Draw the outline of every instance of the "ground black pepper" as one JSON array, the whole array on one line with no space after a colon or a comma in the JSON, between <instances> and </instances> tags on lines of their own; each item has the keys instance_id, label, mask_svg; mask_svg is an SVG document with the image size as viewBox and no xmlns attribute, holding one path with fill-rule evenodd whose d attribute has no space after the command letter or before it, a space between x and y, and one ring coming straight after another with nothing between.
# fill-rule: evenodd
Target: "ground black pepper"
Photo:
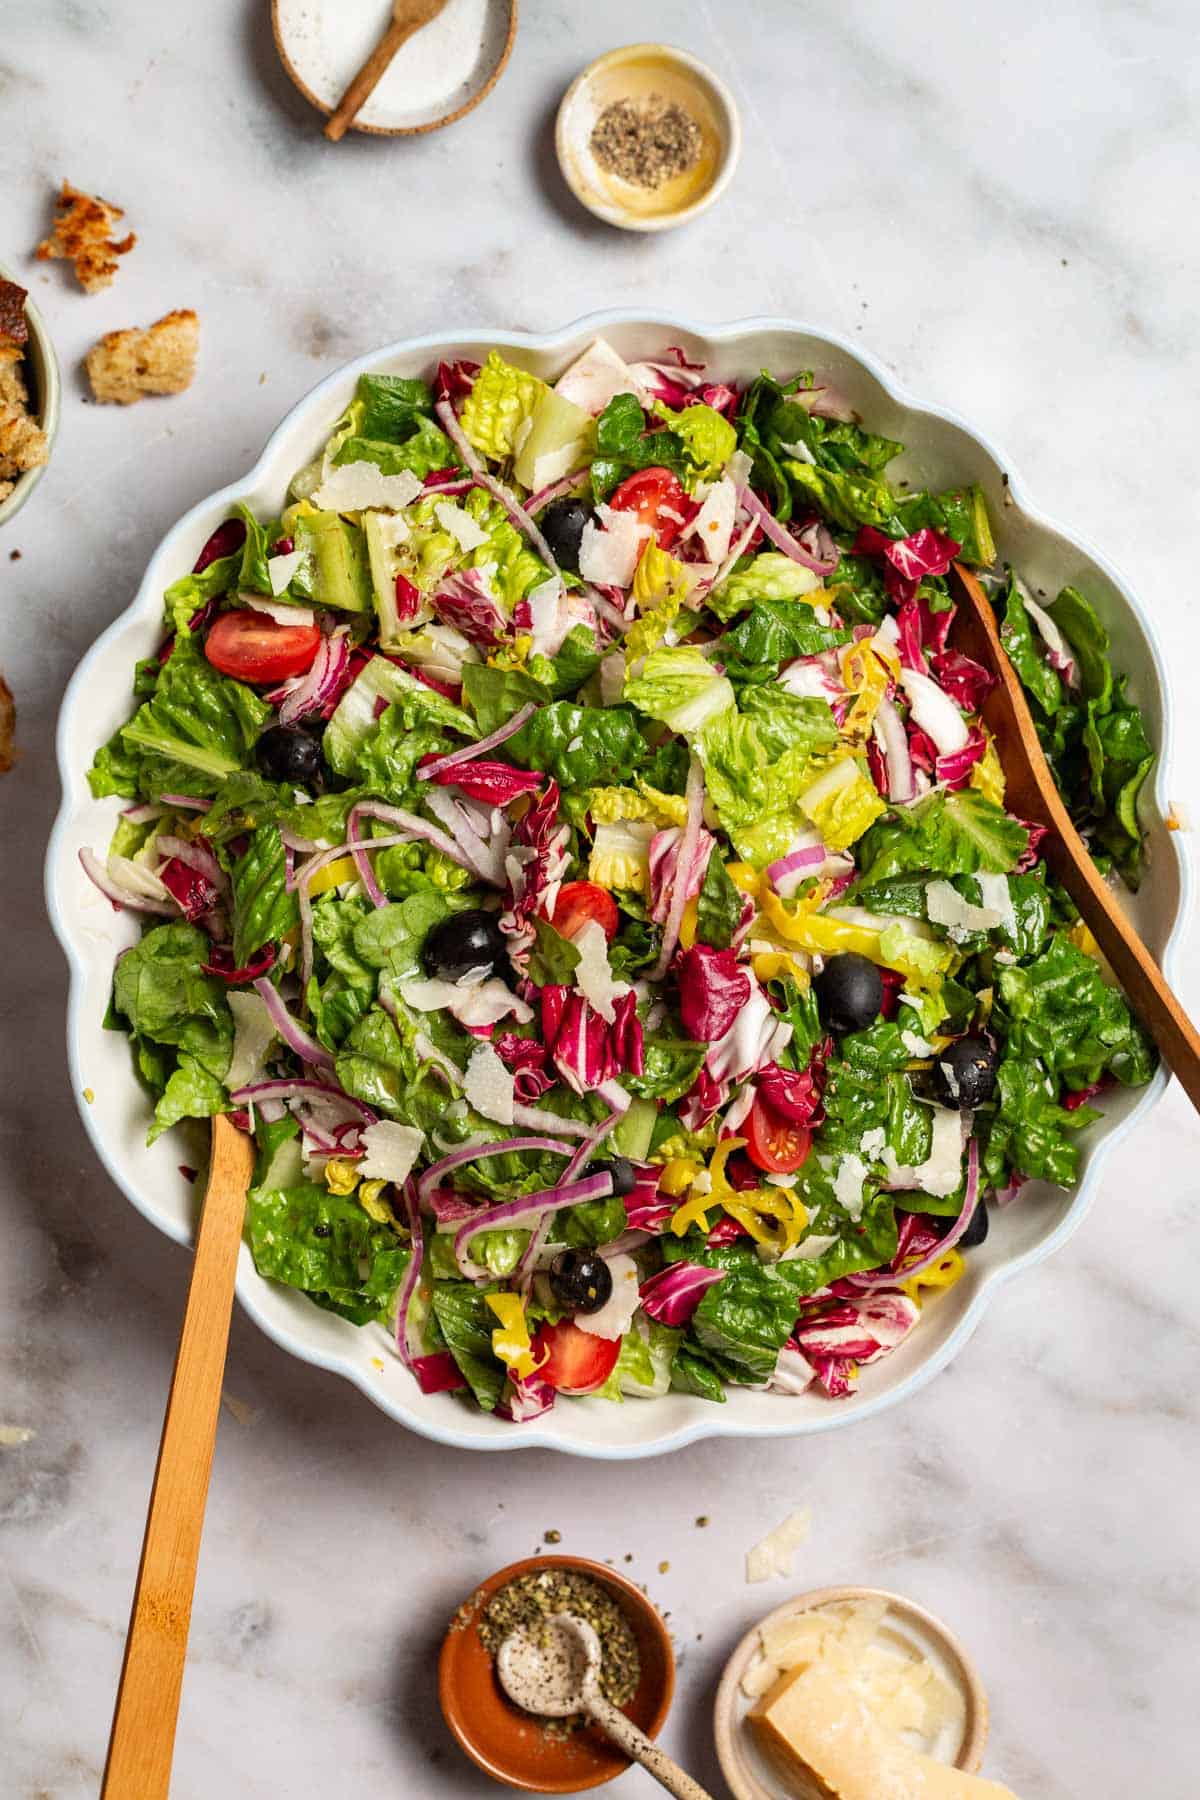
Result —
<instances>
[{"instance_id":1,"label":"ground black pepper","mask_svg":"<svg viewBox=\"0 0 1200 1800\"><path fill-rule=\"evenodd\" d=\"M598 1582L574 1570L548 1567L534 1574L522 1575L499 1590L492 1598L478 1625L481 1642L490 1655L495 1656L505 1638L516 1629L535 1627L555 1613L568 1612L592 1625L601 1644L600 1688L613 1705L623 1706L635 1695L640 1678L640 1659L636 1637L623 1610Z\"/></svg>"},{"instance_id":2,"label":"ground black pepper","mask_svg":"<svg viewBox=\"0 0 1200 1800\"><path fill-rule=\"evenodd\" d=\"M622 99L611 102L600 112L592 131L589 147L601 168L634 186L656 188L668 180L686 173L698 160L702 143L700 127L694 117L677 103L654 94L641 101Z\"/></svg>"}]
</instances>

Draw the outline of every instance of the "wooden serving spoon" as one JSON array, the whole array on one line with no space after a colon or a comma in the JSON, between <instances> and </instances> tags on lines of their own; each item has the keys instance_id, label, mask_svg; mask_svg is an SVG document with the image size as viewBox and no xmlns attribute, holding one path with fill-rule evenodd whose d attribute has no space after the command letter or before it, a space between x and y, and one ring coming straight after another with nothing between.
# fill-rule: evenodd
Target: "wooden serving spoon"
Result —
<instances>
[{"instance_id":1,"label":"wooden serving spoon","mask_svg":"<svg viewBox=\"0 0 1200 1800\"><path fill-rule=\"evenodd\" d=\"M324 127L324 135L333 142L340 140L398 52L411 36L439 15L447 0L394 0L392 21L382 39L353 79Z\"/></svg>"},{"instance_id":2,"label":"wooden serving spoon","mask_svg":"<svg viewBox=\"0 0 1200 1800\"><path fill-rule=\"evenodd\" d=\"M1002 644L993 610L976 578L960 564L954 564L958 605L949 636L954 646L988 669L997 681L982 707L982 717L994 736L1004 772L1008 804L1021 818L1047 826L1050 831L1042 847L1046 862L1077 907L1137 1013L1195 1107L1200 1111L1200 1036L1096 865L1066 810L1039 741L1026 698Z\"/></svg>"},{"instance_id":3,"label":"wooden serving spoon","mask_svg":"<svg viewBox=\"0 0 1200 1800\"><path fill-rule=\"evenodd\" d=\"M213 1117L211 1162L183 1324L164 1421L102 1787L102 1800L165 1800L168 1792L192 1601L227 1350L237 1259L254 1156L253 1142L222 1115Z\"/></svg>"}]
</instances>

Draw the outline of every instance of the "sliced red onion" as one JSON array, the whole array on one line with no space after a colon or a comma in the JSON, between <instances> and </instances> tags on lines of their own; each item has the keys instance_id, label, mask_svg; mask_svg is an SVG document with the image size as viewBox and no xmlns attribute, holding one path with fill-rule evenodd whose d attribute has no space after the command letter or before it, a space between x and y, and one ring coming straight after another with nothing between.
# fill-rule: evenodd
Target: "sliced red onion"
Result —
<instances>
[{"instance_id":1,"label":"sliced red onion","mask_svg":"<svg viewBox=\"0 0 1200 1800\"><path fill-rule=\"evenodd\" d=\"M163 816L169 809L165 804L143 803L130 806L122 809L121 816L133 825L148 823L155 819Z\"/></svg>"},{"instance_id":2,"label":"sliced red onion","mask_svg":"<svg viewBox=\"0 0 1200 1800\"><path fill-rule=\"evenodd\" d=\"M470 1281L488 1278L488 1271L471 1261L466 1249L467 1243L479 1231L500 1227L518 1227L538 1220L544 1212L556 1212L569 1206L612 1195L612 1175L605 1172L533 1193L515 1200L483 1208L475 1217L462 1225L456 1233L454 1243L455 1258L461 1273Z\"/></svg>"},{"instance_id":3,"label":"sliced red onion","mask_svg":"<svg viewBox=\"0 0 1200 1800\"><path fill-rule=\"evenodd\" d=\"M89 848L82 848L78 854L81 865L91 881L118 911L122 908L167 917L178 918L178 909L173 903L136 896L123 888L111 878L105 866Z\"/></svg>"},{"instance_id":4,"label":"sliced red onion","mask_svg":"<svg viewBox=\"0 0 1200 1800\"><path fill-rule=\"evenodd\" d=\"M903 803L910 801L915 797L916 788L907 734L898 712L890 700L884 698L879 703L875 717L877 735L881 742L887 772L888 798L894 802Z\"/></svg>"},{"instance_id":5,"label":"sliced red onion","mask_svg":"<svg viewBox=\"0 0 1200 1800\"><path fill-rule=\"evenodd\" d=\"M372 801L361 803L359 809L361 816L377 818L384 822L398 824L406 834L407 838L368 840L369 847L375 849L414 839L427 842L472 874L479 873L455 840L422 816L403 809Z\"/></svg>"},{"instance_id":6,"label":"sliced red onion","mask_svg":"<svg viewBox=\"0 0 1200 1800\"><path fill-rule=\"evenodd\" d=\"M561 571L540 529L509 489L490 475L464 433L450 400L442 400L435 403L435 412L444 429L478 484L484 487L501 505L512 523L525 533L553 575L561 576Z\"/></svg>"},{"instance_id":7,"label":"sliced red onion","mask_svg":"<svg viewBox=\"0 0 1200 1800\"><path fill-rule=\"evenodd\" d=\"M799 560L814 573L824 576L834 573L840 561L840 552L827 526L821 520L814 520L804 527L795 537Z\"/></svg>"},{"instance_id":8,"label":"sliced red onion","mask_svg":"<svg viewBox=\"0 0 1200 1800\"><path fill-rule=\"evenodd\" d=\"M266 694L267 702L278 707L280 724L287 726L309 717L330 718L345 686L351 659L348 627L340 626L331 635L322 638L312 665L306 673L288 680Z\"/></svg>"},{"instance_id":9,"label":"sliced red onion","mask_svg":"<svg viewBox=\"0 0 1200 1800\"><path fill-rule=\"evenodd\" d=\"M967 1172L962 1209L951 1229L928 1253L907 1267L897 1270L878 1271L867 1274L856 1273L846 1278L855 1286L863 1290L881 1287L896 1287L939 1262L957 1243L965 1233L980 1201L979 1154L977 1141L973 1136L968 1143Z\"/></svg>"},{"instance_id":10,"label":"sliced red onion","mask_svg":"<svg viewBox=\"0 0 1200 1800\"><path fill-rule=\"evenodd\" d=\"M1012 1203L1026 1184L1028 1178L1021 1173L1014 1173L1010 1181L1004 1188L993 1190L993 1197L998 1207L1006 1207Z\"/></svg>"},{"instance_id":11,"label":"sliced red onion","mask_svg":"<svg viewBox=\"0 0 1200 1800\"><path fill-rule=\"evenodd\" d=\"M589 473L590 465L585 464L575 471L552 482L528 498L525 504L526 511L532 517L554 499L569 492L583 481Z\"/></svg>"},{"instance_id":12,"label":"sliced red onion","mask_svg":"<svg viewBox=\"0 0 1200 1800\"><path fill-rule=\"evenodd\" d=\"M593 1129L588 1122L560 1115L539 1107L528 1106L518 1102L513 1106L513 1123L535 1130L549 1128L565 1137L587 1138Z\"/></svg>"},{"instance_id":13,"label":"sliced red onion","mask_svg":"<svg viewBox=\"0 0 1200 1800\"><path fill-rule=\"evenodd\" d=\"M537 709L531 701L525 705L504 724L483 739L425 764L416 771L417 779L433 780L446 771L485 755L502 744L520 730Z\"/></svg>"},{"instance_id":14,"label":"sliced red onion","mask_svg":"<svg viewBox=\"0 0 1200 1800\"><path fill-rule=\"evenodd\" d=\"M203 813L211 810L213 803L211 799L203 798L181 794L164 794L160 796L163 805L179 810L192 810Z\"/></svg>"},{"instance_id":15,"label":"sliced red onion","mask_svg":"<svg viewBox=\"0 0 1200 1800\"><path fill-rule=\"evenodd\" d=\"M779 522L748 485L740 490L739 499L741 504L761 528L768 539L787 557L811 572L822 576L832 573L837 566L838 553L830 537L827 547L823 543L819 546L823 553L818 553L818 539L811 535L811 528L805 528L810 542L804 543Z\"/></svg>"},{"instance_id":16,"label":"sliced red onion","mask_svg":"<svg viewBox=\"0 0 1200 1800\"><path fill-rule=\"evenodd\" d=\"M766 872L768 879L779 892L785 892L780 883L787 882L789 877L803 878L821 868L825 863L828 853L823 843L807 845L790 852L768 866Z\"/></svg>"},{"instance_id":17,"label":"sliced red onion","mask_svg":"<svg viewBox=\"0 0 1200 1800\"><path fill-rule=\"evenodd\" d=\"M378 1123L377 1114L367 1105L333 1084L308 1077L266 1079L248 1084L230 1095L237 1102L248 1101L260 1106L263 1101L285 1101L291 1098L336 1101L357 1114L365 1124Z\"/></svg>"},{"instance_id":18,"label":"sliced red onion","mask_svg":"<svg viewBox=\"0 0 1200 1800\"><path fill-rule=\"evenodd\" d=\"M825 385L799 389L787 396L788 401L799 405L812 416L822 417L845 423L853 423L857 415L847 400L831 387Z\"/></svg>"},{"instance_id":19,"label":"sliced red onion","mask_svg":"<svg viewBox=\"0 0 1200 1800\"><path fill-rule=\"evenodd\" d=\"M547 1151L571 1158L573 1146L548 1136L526 1136L494 1141L488 1140L459 1148L428 1167L419 1178L419 1194L423 1201L440 1183L442 1176L467 1163L488 1157L513 1152Z\"/></svg>"},{"instance_id":20,"label":"sliced red onion","mask_svg":"<svg viewBox=\"0 0 1200 1800\"><path fill-rule=\"evenodd\" d=\"M436 472L426 478L422 489L421 498L435 493L438 497L454 496L468 492L477 485L473 476L457 479L438 480Z\"/></svg>"},{"instance_id":21,"label":"sliced red onion","mask_svg":"<svg viewBox=\"0 0 1200 1800\"><path fill-rule=\"evenodd\" d=\"M360 808L357 804L351 809L347 822L347 844L359 876L373 905L378 909L388 905L387 898L374 876L369 858L360 841L358 831Z\"/></svg>"},{"instance_id":22,"label":"sliced red onion","mask_svg":"<svg viewBox=\"0 0 1200 1800\"><path fill-rule=\"evenodd\" d=\"M491 845L487 844L476 829L463 802L452 795L443 787L432 785L426 793L425 803L447 829L460 851L455 860L464 864L481 880L498 887L504 885L504 854L506 834L497 833Z\"/></svg>"},{"instance_id":23,"label":"sliced red onion","mask_svg":"<svg viewBox=\"0 0 1200 1800\"><path fill-rule=\"evenodd\" d=\"M415 1186L410 1177L403 1182L401 1192L412 1240L412 1252L398 1293L395 1326L396 1345L401 1358L408 1367L412 1368L413 1360L408 1342L408 1316L412 1300L418 1286L424 1255L424 1242L422 1224Z\"/></svg>"},{"instance_id":24,"label":"sliced red onion","mask_svg":"<svg viewBox=\"0 0 1200 1800\"><path fill-rule=\"evenodd\" d=\"M702 826L704 795L703 769L699 761L693 756L690 761L686 787L687 814L677 858L677 870L684 871L690 870ZM677 879L672 894L659 956L648 978L652 981L663 980L677 947L681 923L687 900L687 879Z\"/></svg>"},{"instance_id":25,"label":"sliced red onion","mask_svg":"<svg viewBox=\"0 0 1200 1800\"><path fill-rule=\"evenodd\" d=\"M303 1061L316 1067L333 1070L334 1058L288 1011L277 990L266 975L256 979L252 985L263 1000L270 1018L281 1038Z\"/></svg>"}]
</instances>

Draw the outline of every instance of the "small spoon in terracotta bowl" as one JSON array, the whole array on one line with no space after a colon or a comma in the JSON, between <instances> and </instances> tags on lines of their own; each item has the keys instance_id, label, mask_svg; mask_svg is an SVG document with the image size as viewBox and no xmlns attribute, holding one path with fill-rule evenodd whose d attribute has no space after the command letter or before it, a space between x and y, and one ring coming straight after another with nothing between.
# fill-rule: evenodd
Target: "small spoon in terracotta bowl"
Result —
<instances>
[{"instance_id":1,"label":"small spoon in terracotta bowl","mask_svg":"<svg viewBox=\"0 0 1200 1800\"><path fill-rule=\"evenodd\" d=\"M552 1614L536 1631L521 1627L504 1640L497 1655L497 1674L510 1700L527 1712L553 1719L579 1714L587 1716L630 1758L637 1761L678 1800L713 1800L709 1794L603 1694L600 1687L601 1644L592 1625L568 1613Z\"/></svg>"}]
</instances>

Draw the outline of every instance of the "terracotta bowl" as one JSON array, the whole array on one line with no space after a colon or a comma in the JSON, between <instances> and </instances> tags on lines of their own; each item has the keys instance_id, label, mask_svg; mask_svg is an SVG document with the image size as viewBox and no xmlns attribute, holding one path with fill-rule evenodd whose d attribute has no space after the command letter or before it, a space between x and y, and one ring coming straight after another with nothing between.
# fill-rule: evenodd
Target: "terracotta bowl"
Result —
<instances>
[{"instance_id":1,"label":"terracotta bowl","mask_svg":"<svg viewBox=\"0 0 1200 1800\"><path fill-rule=\"evenodd\" d=\"M439 1699L447 1724L467 1755L490 1776L511 1787L530 1792L556 1794L578 1792L612 1780L629 1767L629 1760L594 1727L583 1728L562 1741L547 1733L542 1723L517 1709L503 1693L490 1656L479 1637L478 1622L495 1592L517 1577L549 1568L571 1569L586 1574L607 1591L625 1613L637 1639L641 1665L641 1680L632 1701L622 1710L651 1737L657 1736L668 1714L674 1690L674 1656L667 1628L653 1604L629 1579L605 1565L586 1559L555 1555L525 1559L499 1570L472 1593L448 1629L439 1658Z\"/></svg>"},{"instance_id":2,"label":"terracotta bowl","mask_svg":"<svg viewBox=\"0 0 1200 1800\"><path fill-rule=\"evenodd\" d=\"M909 1649L929 1658L943 1677L961 1695L963 1710L961 1729L954 1734L955 1741L942 1741L928 1749L936 1758L970 1774L977 1771L981 1763L988 1730L987 1698L979 1673L960 1642L941 1621L914 1602L883 1589L847 1586L809 1591L783 1603L757 1623L739 1642L725 1667L712 1711L718 1760L735 1800L784 1800L793 1790L763 1755L744 1720L753 1703L743 1694L740 1681L760 1648L761 1627L796 1614L837 1604L885 1600L888 1604L889 1634Z\"/></svg>"}]
</instances>

